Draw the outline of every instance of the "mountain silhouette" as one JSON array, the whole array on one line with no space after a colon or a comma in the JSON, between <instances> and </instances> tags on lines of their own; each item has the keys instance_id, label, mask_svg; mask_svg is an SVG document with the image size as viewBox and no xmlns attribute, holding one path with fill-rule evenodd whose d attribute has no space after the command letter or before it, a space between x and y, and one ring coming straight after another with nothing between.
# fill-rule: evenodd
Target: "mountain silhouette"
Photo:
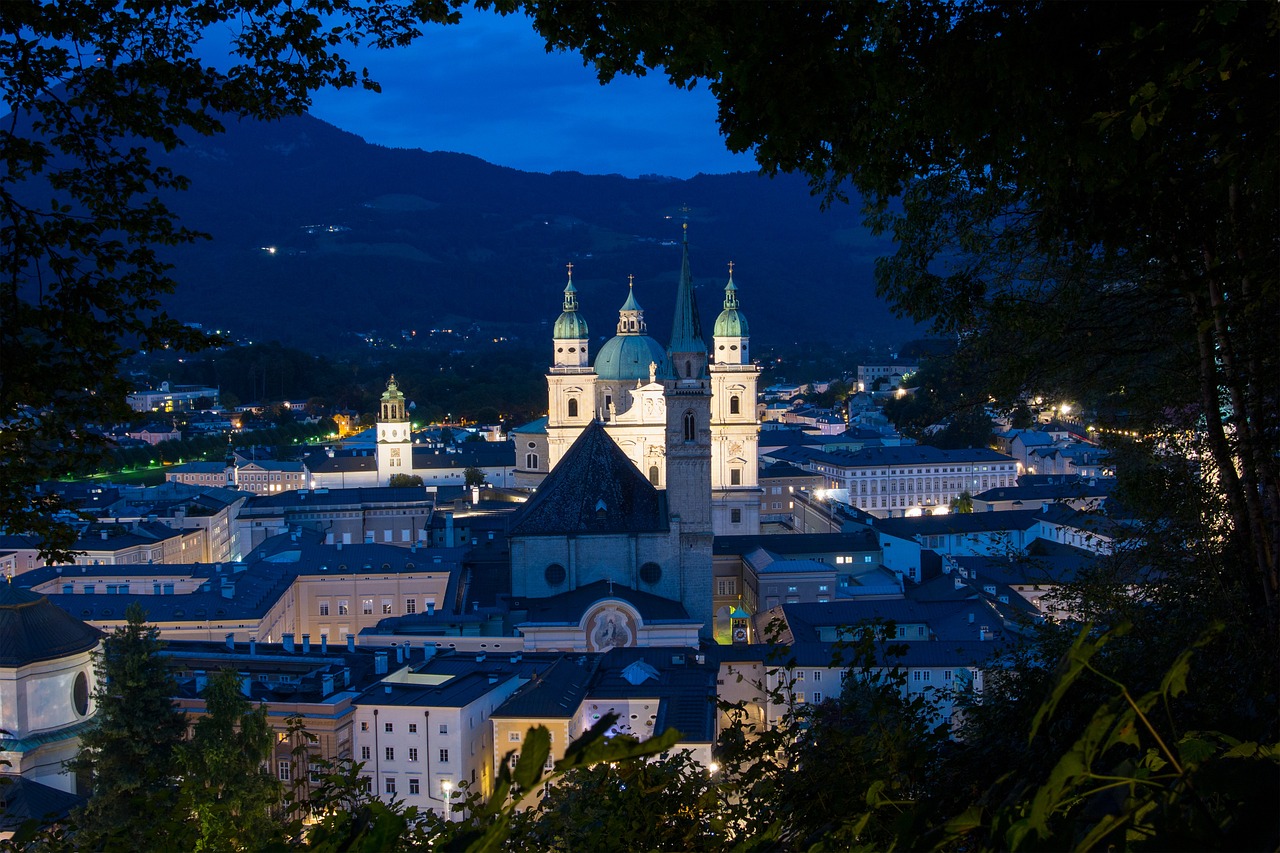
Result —
<instances>
[{"instance_id":1,"label":"mountain silhouette","mask_svg":"<svg viewBox=\"0 0 1280 853\"><path fill-rule=\"evenodd\" d=\"M166 198L186 224L213 239L165 251L180 286L164 305L176 318L322 352L335 335L358 330L423 330L476 322L537 344L559 313L568 262L594 338L611 336L631 275L654 337L666 339L680 263L681 224L687 221L697 298L708 327L720 309L728 262L735 262L734 278L757 345L812 339L855 343L909 338L913 329L874 297L873 260L891 247L862 228L857 203L834 205L824 213L799 176L699 175L690 179L526 173L462 154L385 148L306 115L273 122L228 120L225 134L189 138L186 145L153 157L191 180L189 189Z\"/></svg>"}]
</instances>

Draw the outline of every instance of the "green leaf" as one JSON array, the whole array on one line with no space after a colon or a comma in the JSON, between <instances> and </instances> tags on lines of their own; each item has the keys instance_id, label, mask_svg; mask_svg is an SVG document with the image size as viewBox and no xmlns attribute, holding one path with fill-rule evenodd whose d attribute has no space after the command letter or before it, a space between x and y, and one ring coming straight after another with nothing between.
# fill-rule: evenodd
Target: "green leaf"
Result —
<instances>
[{"instance_id":1,"label":"green leaf","mask_svg":"<svg viewBox=\"0 0 1280 853\"><path fill-rule=\"evenodd\" d=\"M550 752L550 733L544 726L537 726L527 730L524 745L512 774L515 782L524 791L531 791L542 777L542 771Z\"/></svg>"},{"instance_id":2,"label":"green leaf","mask_svg":"<svg viewBox=\"0 0 1280 853\"><path fill-rule=\"evenodd\" d=\"M1147 128L1147 124L1144 118L1141 114L1136 114L1131 121L1131 132L1135 140L1140 140L1145 134Z\"/></svg>"}]
</instances>

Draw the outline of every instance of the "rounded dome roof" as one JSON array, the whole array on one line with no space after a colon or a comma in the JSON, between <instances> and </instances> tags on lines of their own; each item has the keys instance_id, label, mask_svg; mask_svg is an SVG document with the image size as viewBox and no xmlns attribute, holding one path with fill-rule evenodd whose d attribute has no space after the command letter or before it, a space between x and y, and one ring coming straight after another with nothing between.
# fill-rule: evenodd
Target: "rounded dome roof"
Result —
<instances>
[{"instance_id":1,"label":"rounded dome roof","mask_svg":"<svg viewBox=\"0 0 1280 853\"><path fill-rule=\"evenodd\" d=\"M15 668L31 663L65 657L90 650L96 647L104 635L101 631L82 622L48 601L46 596L10 584L0 583L0 667Z\"/></svg>"},{"instance_id":2,"label":"rounded dome roof","mask_svg":"<svg viewBox=\"0 0 1280 853\"><path fill-rule=\"evenodd\" d=\"M556 321L553 328L553 339L570 339L575 340L589 338L588 327L585 318L575 311L567 311L562 313Z\"/></svg>"},{"instance_id":3,"label":"rounded dome roof","mask_svg":"<svg viewBox=\"0 0 1280 853\"><path fill-rule=\"evenodd\" d=\"M606 342L599 351L594 365L597 376L602 379L627 382L638 380L648 381L650 363L656 363L661 374L667 356L661 345L647 335L619 335Z\"/></svg>"},{"instance_id":4,"label":"rounded dome roof","mask_svg":"<svg viewBox=\"0 0 1280 853\"><path fill-rule=\"evenodd\" d=\"M740 310L733 308L723 310L716 319L713 333L714 337L749 337L747 320Z\"/></svg>"}]
</instances>

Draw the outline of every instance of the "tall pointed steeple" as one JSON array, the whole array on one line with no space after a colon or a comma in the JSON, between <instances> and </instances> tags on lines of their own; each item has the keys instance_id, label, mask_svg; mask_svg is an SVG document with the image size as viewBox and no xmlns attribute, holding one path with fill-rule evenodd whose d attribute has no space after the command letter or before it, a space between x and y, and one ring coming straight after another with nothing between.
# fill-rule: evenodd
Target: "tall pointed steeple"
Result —
<instances>
[{"instance_id":1,"label":"tall pointed steeple","mask_svg":"<svg viewBox=\"0 0 1280 853\"><path fill-rule=\"evenodd\" d=\"M705 378L707 353L705 340L701 328L693 286L689 257L687 222L684 229L682 268L677 293L671 341L667 351L679 379L694 379Z\"/></svg>"}]
</instances>

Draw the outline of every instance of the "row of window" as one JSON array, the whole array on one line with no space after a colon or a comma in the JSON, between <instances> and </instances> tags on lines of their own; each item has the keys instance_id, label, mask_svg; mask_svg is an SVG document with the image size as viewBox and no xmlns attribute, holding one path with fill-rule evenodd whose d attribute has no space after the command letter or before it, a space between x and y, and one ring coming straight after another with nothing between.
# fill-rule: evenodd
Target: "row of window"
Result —
<instances>
[{"instance_id":1,"label":"row of window","mask_svg":"<svg viewBox=\"0 0 1280 853\"><path fill-rule=\"evenodd\" d=\"M407 761L416 763L419 759L419 748L410 746L407 750ZM396 761L396 747L392 746L388 746L384 748L384 757L386 761ZM441 748L438 753L439 763L449 763L450 759L450 752L448 748ZM371 747L367 746L361 746L361 760L366 761L371 760Z\"/></svg>"},{"instance_id":2,"label":"row of window","mask_svg":"<svg viewBox=\"0 0 1280 853\"><path fill-rule=\"evenodd\" d=\"M381 614L386 615L394 615L394 599L384 598L381 601ZM407 616L417 613L417 603L416 598L405 598L404 603L404 612ZM331 602L323 600L318 603L318 616L327 617L331 614ZM363 615L374 615L374 599L363 599L361 605ZM337 600L337 615L344 616L349 614L349 600Z\"/></svg>"},{"instance_id":3,"label":"row of window","mask_svg":"<svg viewBox=\"0 0 1280 853\"><path fill-rule=\"evenodd\" d=\"M384 732L389 733L394 733L395 729L395 722L384 722ZM407 732L415 735L418 731L418 724L412 722L407 724ZM361 732L366 732L370 731L370 722L361 720L360 727ZM444 735L448 734L448 723L441 723L439 726L439 734Z\"/></svg>"}]
</instances>

